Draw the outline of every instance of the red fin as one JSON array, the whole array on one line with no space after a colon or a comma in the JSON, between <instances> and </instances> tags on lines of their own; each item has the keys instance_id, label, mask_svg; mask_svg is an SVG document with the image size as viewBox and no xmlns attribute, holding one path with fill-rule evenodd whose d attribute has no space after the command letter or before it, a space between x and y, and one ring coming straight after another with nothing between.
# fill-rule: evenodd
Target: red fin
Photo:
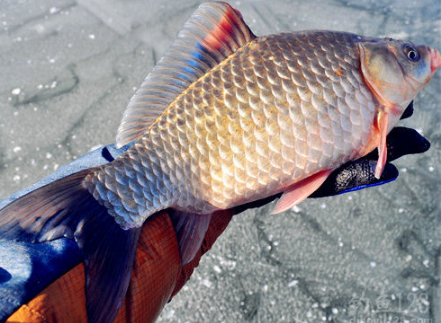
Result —
<instances>
[{"instance_id":1,"label":"red fin","mask_svg":"<svg viewBox=\"0 0 441 323\"><path fill-rule=\"evenodd\" d=\"M387 160L387 152L386 139L388 132L389 114L385 112L380 112L377 118L377 124L379 129L380 135L380 140L378 146L378 152L379 158L375 170L375 177L380 180L380 178Z\"/></svg>"},{"instance_id":2,"label":"red fin","mask_svg":"<svg viewBox=\"0 0 441 323\"><path fill-rule=\"evenodd\" d=\"M326 179L331 174L332 170L325 170L313 175L294 184L287 188L284 192L282 196L279 200L276 206L272 212L272 214L280 213L289 209L298 204L304 200L321 186Z\"/></svg>"},{"instance_id":3,"label":"red fin","mask_svg":"<svg viewBox=\"0 0 441 323\"><path fill-rule=\"evenodd\" d=\"M177 237L180 250L182 266L184 266L193 260L201 246L210 222L212 214L195 214L178 211L174 211L171 217Z\"/></svg>"}]
</instances>

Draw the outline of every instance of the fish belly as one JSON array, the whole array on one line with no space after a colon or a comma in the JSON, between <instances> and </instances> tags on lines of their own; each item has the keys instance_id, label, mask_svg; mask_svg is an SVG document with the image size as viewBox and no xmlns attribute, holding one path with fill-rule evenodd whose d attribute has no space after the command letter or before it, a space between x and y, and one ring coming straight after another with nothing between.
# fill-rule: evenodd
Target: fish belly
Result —
<instances>
[{"instance_id":1,"label":"fish belly","mask_svg":"<svg viewBox=\"0 0 441 323\"><path fill-rule=\"evenodd\" d=\"M365 148L372 146L371 132L376 111L375 100L362 77L356 36L349 33L311 32L281 34L259 38L247 44L193 84L174 101L141 139L118 160L102 168L91 181L95 197L113 211L118 222L126 227L139 226L152 212L169 207L188 212L206 214L218 209L224 209L276 194L296 182L320 171L334 169L369 152Z\"/></svg>"}]
</instances>

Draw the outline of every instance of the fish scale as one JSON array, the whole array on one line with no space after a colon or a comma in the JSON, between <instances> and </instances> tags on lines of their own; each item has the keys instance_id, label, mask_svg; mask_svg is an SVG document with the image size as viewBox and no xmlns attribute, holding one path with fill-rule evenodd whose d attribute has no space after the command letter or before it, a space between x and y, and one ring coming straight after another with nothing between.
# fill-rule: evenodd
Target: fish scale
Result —
<instances>
[{"instance_id":1,"label":"fish scale","mask_svg":"<svg viewBox=\"0 0 441 323\"><path fill-rule=\"evenodd\" d=\"M311 31L273 35L260 38L247 44L199 79L173 101L162 115L127 153L111 164L100 167L87 178L86 185L98 201L107 207L119 224L125 228L140 226L150 214L168 207L203 214L236 206L266 196L275 194L292 184L324 169L333 169L348 161L357 158L369 142L371 128L375 114L375 100L360 74L360 62L357 44L361 37L347 33Z\"/></svg>"}]
</instances>

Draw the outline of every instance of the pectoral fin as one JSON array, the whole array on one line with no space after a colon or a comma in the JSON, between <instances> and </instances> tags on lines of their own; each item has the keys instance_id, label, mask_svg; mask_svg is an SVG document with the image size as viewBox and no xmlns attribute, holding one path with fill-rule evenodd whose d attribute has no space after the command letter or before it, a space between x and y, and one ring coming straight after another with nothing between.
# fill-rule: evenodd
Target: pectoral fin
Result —
<instances>
[{"instance_id":1,"label":"pectoral fin","mask_svg":"<svg viewBox=\"0 0 441 323\"><path fill-rule=\"evenodd\" d=\"M379 158L375 170L375 178L380 179L382 173L387 160L387 149L386 140L388 132L389 116L388 112L381 111L377 117L377 124L380 135L380 140L378 144L378 152Z\"/></svg>"},{"instance_id":2,"label":"pectoral fin","mask_svg":"<svg viewBox=\"0 0 441 323\"><path fill-rule=\"evenodd\" d=\"M332 170L326 170L315 174L292 185L285 190L282 196L279 200L276 206L272 212L272 214L280 213L289 209L298 204L304 200L321 186L326 179L331 174Z\"/></svg>"}]
</instances>

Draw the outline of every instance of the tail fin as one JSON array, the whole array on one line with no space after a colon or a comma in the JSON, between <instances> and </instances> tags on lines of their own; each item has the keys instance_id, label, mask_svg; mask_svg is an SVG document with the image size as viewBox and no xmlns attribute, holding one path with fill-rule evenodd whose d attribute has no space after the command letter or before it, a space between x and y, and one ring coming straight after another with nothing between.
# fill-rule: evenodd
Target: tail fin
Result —
<instances>
[{"instance_id":1,"label":"tail fin","mask_svg":"<svg viewBox=\"0 0 441 323\"><path fill-rule=\"evenodd\" d=\"M131 229L126 231L121 228L107 212L106 208L98 203L83 185L84 179L92 170L83 170L31 192L16 200L0 210L0 239L34 242L42 242L56 239L65 236L75 240L83 255L86 271L86 288L87 310L89 322L113 322L122 303L128 287L138 239L141 228Z\"/></svg>"}]
</instances>

